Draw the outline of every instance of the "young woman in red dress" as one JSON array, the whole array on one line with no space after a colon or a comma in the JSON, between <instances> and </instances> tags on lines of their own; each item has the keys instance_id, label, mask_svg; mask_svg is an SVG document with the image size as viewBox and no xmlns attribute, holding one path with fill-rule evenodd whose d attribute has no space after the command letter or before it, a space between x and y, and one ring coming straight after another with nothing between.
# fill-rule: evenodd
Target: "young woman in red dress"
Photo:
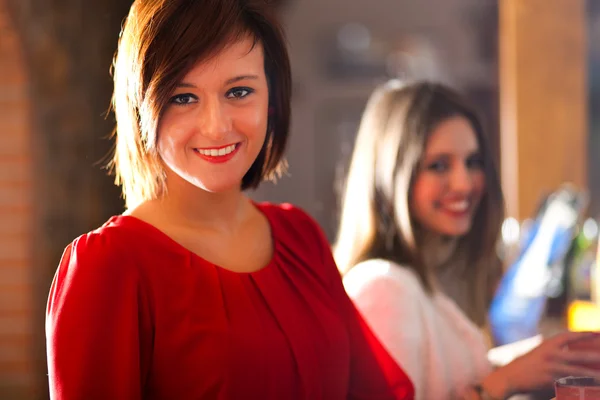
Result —
<instances>
[{"instance_id":1,"label":"young woman in red dress","mask_svg":"<svg viewBox=\"0 0 600 400\"><path fill-rule=\"evenodd\" d=\"M126 201L127 211L108 220L103 226L74 240L66 249L52 285L48 303L46 327L50 390L52 399L128 399L413 399L413 385L368 329L346 295L329 246L319 227L306 213L291 205L254 204L243 192L281 173L290 115L290 68L284 37L265 0L139 0L134 2L123 29L114 65L114 109L117 121L114 169Z\"/></svg>"}]
</instances>

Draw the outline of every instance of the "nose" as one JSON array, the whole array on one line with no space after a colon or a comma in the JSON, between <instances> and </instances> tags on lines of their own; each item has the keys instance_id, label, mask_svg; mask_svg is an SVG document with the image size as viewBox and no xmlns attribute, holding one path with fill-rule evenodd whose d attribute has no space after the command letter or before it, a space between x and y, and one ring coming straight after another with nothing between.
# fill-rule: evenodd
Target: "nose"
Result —
<instances>
[{"instance_id":1,"label":"nose","mask_svg":"<svg viewBox=\"0 0 600 400\"><path fill-rule=\"evenodd\" d=\"M201 134L206 137L213 140L221 140L231 129L231 119L224 107L224 106L217 98L205 98L201 110L199 117Z\"/></svg>"},{"instance_id":2,"label":"nose","mask_svg":"<svg viewBox=\"0 0 600 400\"><path fill-rule=\"evenodd\" d=\"M462 193L468 193L473 190L473 179L472 172L466 165L462 164L454 167L449 182L450 188L453 192Z\"/></svg>"}]
</instances>

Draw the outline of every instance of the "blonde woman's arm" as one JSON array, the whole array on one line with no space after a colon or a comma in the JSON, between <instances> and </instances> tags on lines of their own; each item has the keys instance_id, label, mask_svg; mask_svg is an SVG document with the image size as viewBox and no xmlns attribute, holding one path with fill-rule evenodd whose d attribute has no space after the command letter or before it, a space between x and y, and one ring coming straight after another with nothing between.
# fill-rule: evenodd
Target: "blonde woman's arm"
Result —
<instances>
[{"instance_id":1,"label":"blonde woman's arm","mask_svg":"<svg viewBox=\"0 0 600 400\"><path fill-rule=\"evenodd\" d=\"M409 376L415 388L415 398L422 398L424 389L427 383L424 371L425 362L424 357L424 331L420 307L419 297L423 295L417 279L409 272L404 280L396 274L390 273L390 268L399 268L382 261L371 261L360 264L350 271L343 280L347 292L374 333L390 354Z\"/></svg>"}]
</instances>

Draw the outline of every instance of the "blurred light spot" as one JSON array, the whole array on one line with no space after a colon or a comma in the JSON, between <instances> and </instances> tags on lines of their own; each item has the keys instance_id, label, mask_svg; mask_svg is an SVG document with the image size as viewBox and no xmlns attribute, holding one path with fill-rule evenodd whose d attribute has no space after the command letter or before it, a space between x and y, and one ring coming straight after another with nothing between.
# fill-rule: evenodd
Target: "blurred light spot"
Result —
<instances>
[{"instance_id":1,"label":"blurred light spot","mask_svg":"<svg viewBox=\"0 0 600 400\"><path fill-rule=\"evenodd\" d=\"M594 219L590 218L584 222L583 227L583 234L587 240L593 240L598 234L598 225L597 223Z\"/></svg>"},{"instance_id":2,"label":"blurred light spot","mask_svg":"<svg viewBox=\"0 0 600 400\"><path fill-rule=\"evenodd\" d=\"M512 244L518 242L520 234L520 227L518 221L514 218L510 217L505 220L502 225L501 232L503 241L508 244Z\"/></svg>"}]
</instances>

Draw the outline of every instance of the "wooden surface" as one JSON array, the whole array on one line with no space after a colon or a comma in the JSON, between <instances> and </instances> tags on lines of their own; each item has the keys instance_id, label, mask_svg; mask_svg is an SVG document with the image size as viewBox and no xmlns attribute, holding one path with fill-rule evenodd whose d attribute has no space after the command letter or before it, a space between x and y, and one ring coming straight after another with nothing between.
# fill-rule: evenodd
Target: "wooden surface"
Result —
<instances>
[{"instance_id":1,"label":"wooden surface","mask_svg":"<svg viewBox=\"0 0 600 400\"><path fill-rule=\"evenodd\" d=\"M585 0L500 0L500 10L500 129L502 179L509 215L521 219L532 216L542 195L554 190L564 182L571 182L581 188L587 187L586 158L587 136L586 21Z\"/></svg>"}]
</instances>

